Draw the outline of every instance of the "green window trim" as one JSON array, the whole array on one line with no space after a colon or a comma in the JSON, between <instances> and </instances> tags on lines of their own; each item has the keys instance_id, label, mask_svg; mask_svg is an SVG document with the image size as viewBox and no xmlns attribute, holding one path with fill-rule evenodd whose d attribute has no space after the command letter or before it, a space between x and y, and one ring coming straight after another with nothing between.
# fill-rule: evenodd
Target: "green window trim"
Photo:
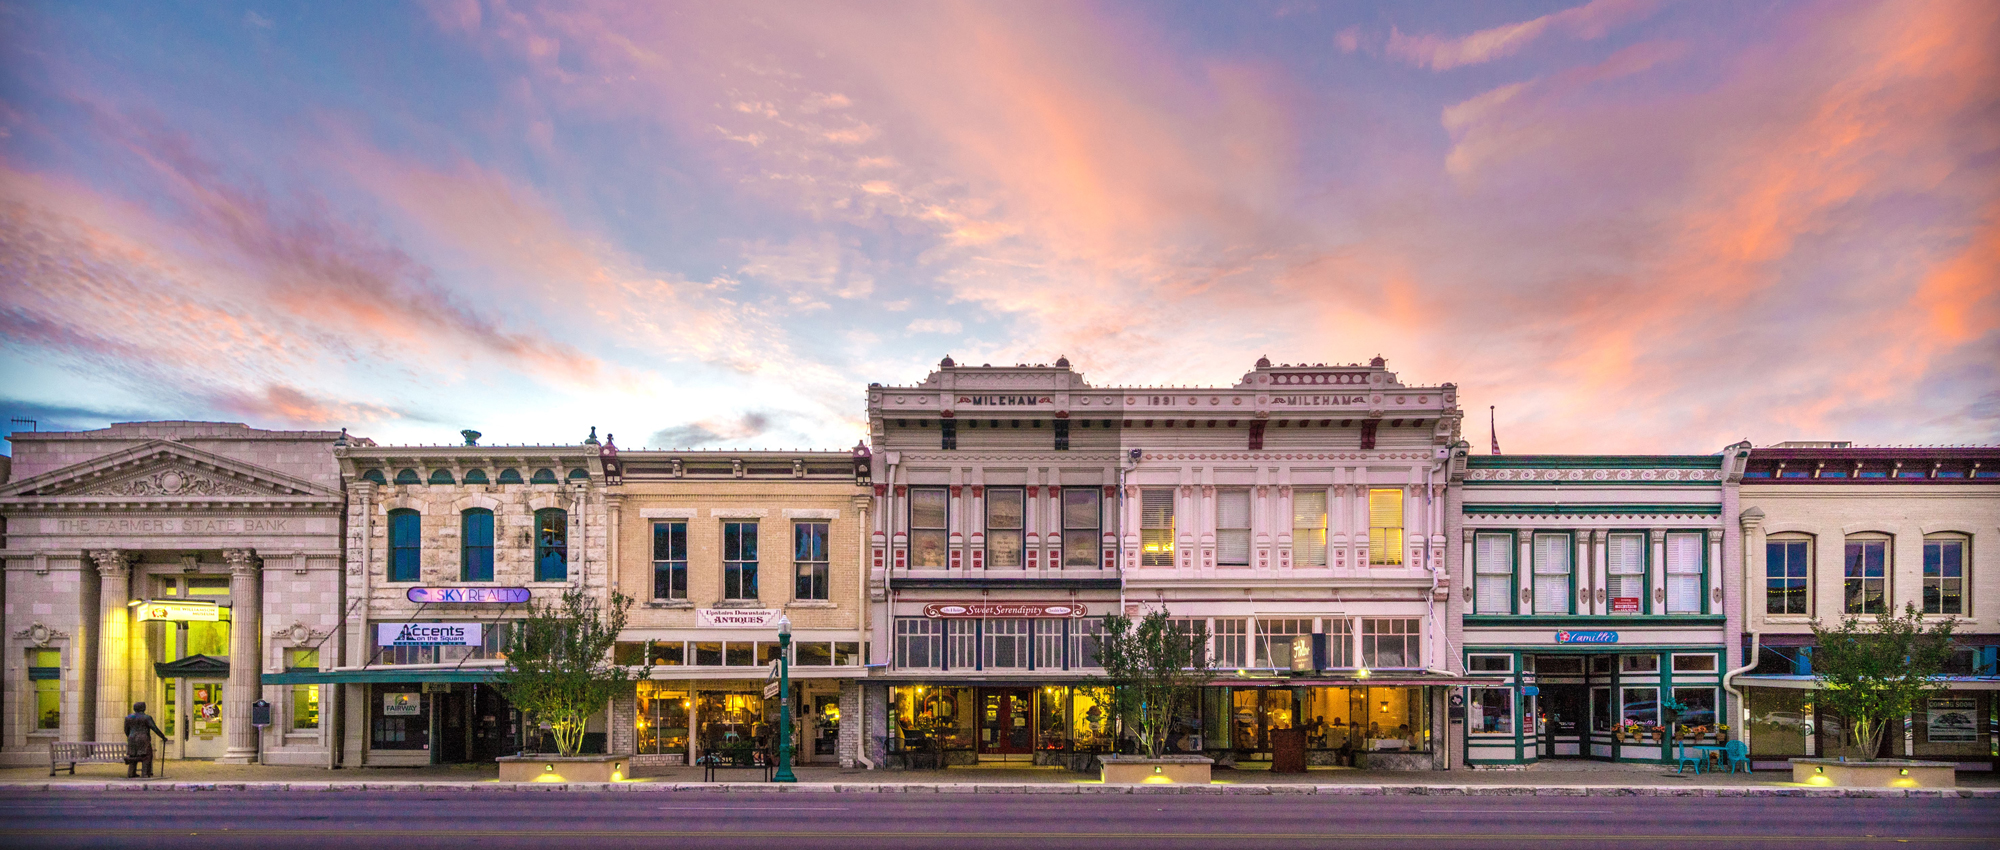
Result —
<instances>
[{"instance_id":1,"label":"green window trim","mask_svg":"<svg viewBox=\"0 0 2000 850\"><path fill-rule=\"evenodd\" d=\"M461 512L461 581L493 581L495 570L494 548L495 524L493 511L482 508L471 508Z\"/></svg>"},{"instance_id":2,"label":"green window trim","mask_svg":"<svg viewBox=\"0 0 2000 850\"><path fill-rule=\"evenodd\" d=\"M415 582L421 580L421 516L418 511L407 509L396 509L388 512L387 582Z\"/></svg>"}]
</instances>

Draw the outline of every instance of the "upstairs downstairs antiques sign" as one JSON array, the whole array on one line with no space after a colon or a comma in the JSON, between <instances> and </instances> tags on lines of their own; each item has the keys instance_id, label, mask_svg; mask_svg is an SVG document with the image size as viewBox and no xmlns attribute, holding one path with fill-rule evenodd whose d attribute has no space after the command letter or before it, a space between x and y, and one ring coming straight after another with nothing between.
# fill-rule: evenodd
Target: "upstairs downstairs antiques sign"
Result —
<instances>
[{"instance_id":1,"label":"upstairs downstairs antiques sign","mask_svg":"<svg viewBox=\"0 0 2000 850\"><path fill-rule=\"evenodd\" d=\"M482 646L482 623L377 623L377 646L381 648L466 646Z\"/></svg>"},{"instance_id":2,"label":"upstairs downstairs antiques sign","mask_svg":"<svg viewBox=\"0 0 2000 850\"><path fill-rule=\"evenodd\" d=\"M405 595L408 600L415 603L438 604L458 604L495 603L514 604L528 602L531 597L530 589L520 587L410 587Z\"/></svg>"},{"instance_id":3,"label":"upstairs downstairs antiques sign","mask_svg":"<svg viewBox=\"0 0 2000 850\"><path fill-rule=\"evenodd\" d=\"M1618 633L1614 631L1581 631L1559 630L1555 636L1557 644L1618 644Z\"/></svg>"},{"instance_id":4,"label":"upstairs downstairs antiques sign","mask_svg":"<svg viewBox=\"0 0 2000 850\"><path fill-rule=\"evenodd\" d=\"M770 629L775 629L781 616L780 611L773 609L697 609L697 625L701 628Z\"/></svg>"}]
</instances>

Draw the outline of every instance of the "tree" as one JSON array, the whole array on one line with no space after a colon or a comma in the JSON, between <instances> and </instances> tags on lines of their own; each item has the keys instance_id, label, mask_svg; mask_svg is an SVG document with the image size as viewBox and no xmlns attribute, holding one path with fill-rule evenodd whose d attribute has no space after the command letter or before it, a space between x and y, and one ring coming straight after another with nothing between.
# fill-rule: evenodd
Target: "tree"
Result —
<instances>
[{"instance_id":1,"label":"tree","mask_svg":"<svg viewBox=\"0 0 2000 850\"><path fill-rule=\"evenodd\" d=\"M1150 612L1137 620L1119 613L1103 617L1104 631L1097 659L1105 674L1086 683L1098 700L1135 732L1148 757L1158 758L1163 750L1175 717L1190 713L1199 698L1200 688L1209 682L1213 670L1205 623L1199 620L1189 622L1190 629L1182 631L1164 610Z\"/></svg>"},{"instance_id":2,"label":"tree","mask_svg":"<svg viewBox=\"0 0 2000 850\"><path fill-rule=\"evenodd\" d=\"M1813 698L1817 707L1831 711L1845 720L1849 739L1866 760L1874 758L1887 725L1901 723L1926 697L1948 689L1941 678L1952 648L1955 621L1949 617L1929 625L1914 605L1907 605L1900 616L1887 609L1879 614L1871 627L1860 617L1844 617L1837 627L1828 627L1816 619L1811 623L1816 641L1811 653L1811 668L1820 686Z\"/></svg>"},{"instance_id":3,"label":"tree","mask_svg":"<svg viewBox=\"0 0 2000 850\"><path fill-rule=\"evenodd\" d=\"M587 720L607 707L614 696L636 681L650 676L650 653L645 665L635 670L614 664L610 657L633 600L613 591L608 606L601 606L583 589L569 589L558 600L532 603L527 617L515 623L507 642L507 666L496 683L512 706L550 725L559 754L570 757L580 750Z\"/></svg>"}]
</instances>

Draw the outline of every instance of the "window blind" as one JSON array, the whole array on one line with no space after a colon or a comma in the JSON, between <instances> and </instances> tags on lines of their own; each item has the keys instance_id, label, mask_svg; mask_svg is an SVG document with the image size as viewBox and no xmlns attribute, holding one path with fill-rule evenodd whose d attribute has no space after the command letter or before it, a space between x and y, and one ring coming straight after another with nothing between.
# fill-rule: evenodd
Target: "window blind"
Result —
<instances>
[{"instance_id":1,"label":"window blind","mask_svg":"<svg viewBox=\"0 0 2000 850\"><path fill-rule=\"evenodd\" d=\"M1165 488L1141 490L1141 566L1174 566L1174 490Z\"/></svg>"},{"instance_id":2,"label":"window blind","mask_svg":"<svg viewBox=\"0 0 2000 850\"><path fill-rule=\"evenodd\" d=\"M1644 612L1645 582L1645 536L1637 534L1611 535L1607 545L1608 593L1611 614L1639 614Z\"/></svg>"},{"instance_id":3,"label":"window blind","mask_svg":"<svg viewBox=\"0 0 2000 850\"><path fill-rule=\"evenodd\" d=\"M1326 566L1326 511L1327 499L1325 490L1296 490L1293 497L1293 557L1295 565L1305 567Z\"/></svg>"},{"instance_id":4,"label":"window blind","mask_svg":"<svg viewBox=\"0 0 2000 850\"><path fill-rule=\"evenodd\" d=\"M1370 539L1370 563L1377 565L1400 566L1403 562L1403 543L1404 495L1402 489L1370 489L1369 495Z\"/></svg>"},{"instance_id":5,"label":"window blind","mask_svg":"<svg viewBox=\"0 0 2000 850\"><path fill-rule=\"evenodd\" d=\"M1696 533L1674 533L1666 536L1666 578L1667 610L1668 614L1699 614L1703 611L1702 550L1704 535Z\"/></svg>"},{"instance_id":6,"label":"window blind","mask_svg":"<svg viewBox=\"0 0 2000 850\"><path fill-rule=\"evenodd\" d=\"M1250 550L1250 495L1248 490L1224 490L1218 492L1216 505L1218 560L1221 565L1248 565Z\"/></svg>"},{"instance_id":7,"label":"window blind","mask_svg":"<svg viewBox=\"0 0 2000 850\"><path fill-rule=\"evenodd\" d=\"M1512 614L1512 536L1503 534L1481 534L1476 536L1475 567L1475 614Z\"/></svg>"},{"instance_id":8,"label":"window blind","mask_svg":"<svg viewBox=\"0 0 2000 850\"><path fill-rule=\"evenodd\" d=\"M1569 535L1540 534L1534 537L1534 612L1544 614L1569 613L1571 589Z\"/></svg>"}]
</instances>

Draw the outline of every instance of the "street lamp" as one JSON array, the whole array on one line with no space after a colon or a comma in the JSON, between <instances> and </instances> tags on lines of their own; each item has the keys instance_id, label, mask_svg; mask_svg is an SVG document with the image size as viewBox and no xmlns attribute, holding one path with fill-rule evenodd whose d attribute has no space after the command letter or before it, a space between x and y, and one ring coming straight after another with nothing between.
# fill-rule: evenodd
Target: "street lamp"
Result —
<instances>
[{"instance_id":1,"label":"street lamp","mask_svg":"<svg viewBox=\"0 0 2000 850\"><path fill-rule=\"evenodd\" d=\"M779 643L779 690L780 714L778 764L772 782L793 783L797 781L792 769L792 721L789 694L789 647L791 640L791 624L788 618L781 615L778 625Z\"/></svg>"}]
</instances>

